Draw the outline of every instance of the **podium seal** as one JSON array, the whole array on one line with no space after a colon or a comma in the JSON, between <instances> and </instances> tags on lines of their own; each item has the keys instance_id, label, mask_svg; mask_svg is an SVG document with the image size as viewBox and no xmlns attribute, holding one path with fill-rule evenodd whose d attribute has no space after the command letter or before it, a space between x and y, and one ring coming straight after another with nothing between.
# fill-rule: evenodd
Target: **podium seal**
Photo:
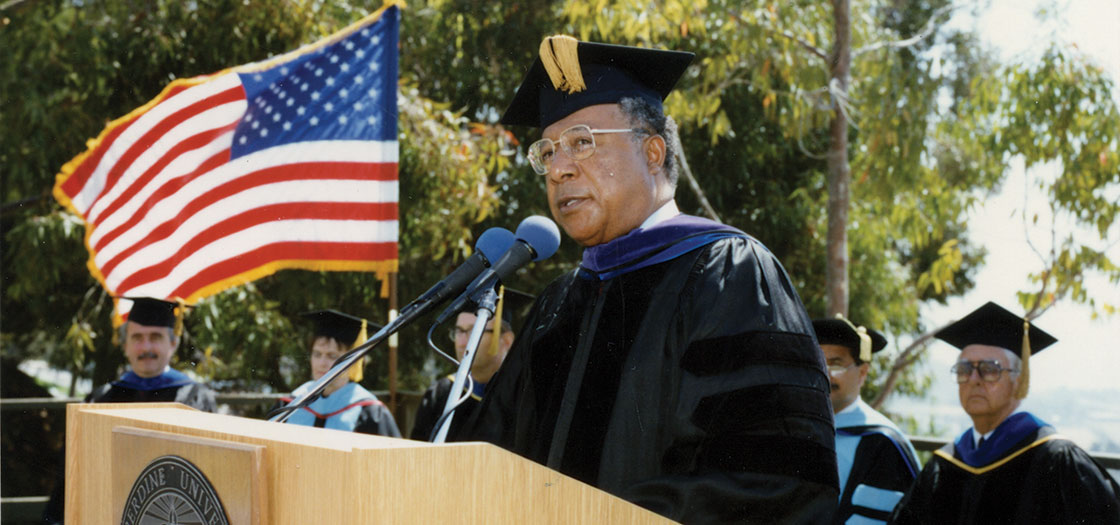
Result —
<instances>
[{"instance_id":1,"label":"podium seal","mask_svg":"<svg viewBox=\"0 0 1120 525\"><path fill-rule=\"evenodd\" d=\"M218 494L204 474L190 462L178 456L162 456L149 463L136 479L127 497L120 525L183 524L229 525L229 521Z\"/></svg>"}]
</instances>

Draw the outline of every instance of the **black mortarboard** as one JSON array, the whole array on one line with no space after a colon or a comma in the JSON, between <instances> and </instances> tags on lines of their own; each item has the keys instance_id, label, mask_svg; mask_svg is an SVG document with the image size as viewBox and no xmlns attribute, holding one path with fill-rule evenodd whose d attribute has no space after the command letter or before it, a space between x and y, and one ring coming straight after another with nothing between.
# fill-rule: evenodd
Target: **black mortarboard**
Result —
<instances>
[{"instance_id":1,"label":"black mortarboard","mask_svg":"<svg viewBox=\"0 0 1120 525\"><path fill-rule=\"evenodd\" d=\"M176 329L178 303L145 297L123 297L133 302L132 306L128 313L127 320L145 326L163 326Z\"/></svg>"},{"instance_id":2,"label":"black mortarboard","mask_svg":"<svg viewBox=\"0 0 1120 525\"><path fill-rule=\"evenodd\" d=\"M544 128L582 108L599 104L616 103L624 97L641 97L658 107L668 95L695 55L689 52L662 50L580 41L564 34L544 38L541 44L540 52L501 119L501 123L507 125L521 125Z\"/></svg>"},{"instance_id":3,"label":"black mortarboard","mask_svg":"<svg viewBox=\"0 0 1120 525\"><path fill-rule=\"evenodd\" d=\"M315 337L325 336L336 340L348 348L353 347L362 332L370 329L379 330L380 326L370 323L364 319L331 309L305 313L301 316L312 320L316 324Z\"/></svg>"},{"instance_id":4,"label":"black mortarboard","mask_svg":"<svg viewBox=\"0 0 1120 525\"><path fill-rule=\"evenodd\" d=\"M995 346L1019 352L1024 341L1024 319L992 302L988 302L959 320L937 332L934 336L960 349L972 344ZM1054 337L1035 326L1030 324L1029 337L1030 354L1036 354L1057 341Z\"/></svg>"},{"instance_id":5,"label":"black mortarboard","mask_svg":"<svg viewBox=\"0 0 1120 525\"><path fill-rule=\"evenodd\" d=\"M1018 349L1021 362L1018 384L1015 396L1020 399L1025 398L1029 389L1029 367L1031 355L1036 354L1057 341L1054 337L1020 317L992 302L988 302L959 320L938 331L934 336L962 350L969 345L978 344L998 347L1013 351Z\"/></svg>"},{"instance_id":6,"label":"black mortarboard","mask_svg":"<svg viewBox=\"0 0 1120 525\"><path fill-rule=\"evenodd\" d=\"M850 349L854 358L862 362L870 361L871 354L881 351L887 344L886 338L878 331L861 326L856 326L848 320L839 315L835 318L813 320L813 327L820 344L834 344L844 346Z\"/></svg>"},{"instance_id":7,"label":"black mortarboard","mask_svg":"<svg viewBox=\"0 0 1120 525\"><path fill-rule=\"evenodd\" d=\"M522 318L527 312L529 307L535 300L535 296L510 288L504 288L502 295L502 310L501 317L504 322L513 326L514 319Z\"/></svg>"}]
</instances>

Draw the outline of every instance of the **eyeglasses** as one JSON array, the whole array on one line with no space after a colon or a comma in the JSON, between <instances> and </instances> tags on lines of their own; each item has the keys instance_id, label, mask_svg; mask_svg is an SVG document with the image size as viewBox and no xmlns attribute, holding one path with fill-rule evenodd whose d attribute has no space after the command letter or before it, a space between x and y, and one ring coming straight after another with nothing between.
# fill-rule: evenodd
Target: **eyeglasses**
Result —
<instances>
[{"instance_id":1,"label":"eyeglasses","mask_svg":"<svg viewBox=\"0 0 1120 525\"><path fill-rule=\"evenodd\" d=\"M984 360L980 361L962 361L958 362L952 366L951 372L956 374L957 382L962 384L968 382L971 377L974 370L978 372L981 379L987 382L995 382L999 380L1003 371L1016 372L1018 371L1012 368L1003 368L1001 364L995 360Z\"/></svg>"},{"instance_id":2,"label":"eyeglasses","mask_svg":"<svg viewBox=\"0 0 1120 525\"><path fill-rule=\"evenodd\" d=\"M557 141L543 138L533 143L528 150L528 157L531 165L536 173L540 175L545 175L549 172L556 150L556 145L559 144L562 150L574 160L585 160L594 154L596 146L594 134L621 133L650 133L642 129L592 129L586 125L577 125L564 130Z\"/></svg>"},{"instance_id":3,"label":"eyeglasses","mask_svg":"<svg viewBox=\"0 0 1120 525\"><path fill-rule=\"evenodd\" d=\"M830 375L837 376L842 374L858 364L854 363L854 362L848 365L828 365L827 367Z\"/></svg>"},{"instance_id":4,"label":"eyeglasses","mask_svg":"<svg viewBox=\"0 0 1120 525\"><path fill-rule=\"evenodd\" d=\"M449 329L449 337L453 342L457 340L459 336L469 336L471 332L471 328L463 328L456 326Z\"/></svg>"}]
</instances>

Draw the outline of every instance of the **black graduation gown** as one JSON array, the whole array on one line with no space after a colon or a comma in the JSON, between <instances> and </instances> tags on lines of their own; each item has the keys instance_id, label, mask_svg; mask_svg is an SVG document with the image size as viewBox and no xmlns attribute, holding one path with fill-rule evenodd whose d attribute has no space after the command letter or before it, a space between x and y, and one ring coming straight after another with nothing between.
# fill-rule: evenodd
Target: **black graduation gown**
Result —
<instances>
[{"instance_id":1,"label":"black graduation gown","mask_svg":"<svg viewBox=\"0 0 1120 525\"><path fill-rule=\"evenodd\" d=\"M954 444L950 443L935 453L923 469L912 488L895 509L890 522L902 524L990 523L1039 524L1120 524L1120 488L1104 469L1072 441L1056 436L1053 427L1044 426L1021 440L1005 454L985 467L975 468L962 462Z\"/></svg>"},{"instance_id":2,"label":"black graduation gown","mask_svg":"<svg viewBox=\"0 0 1120 525\"><path fill-rule=\"evenodd\" d=\"M431 435L439 418L442 414L446 401L449 396L454 382L451 377L443 377L438 380L426 391L414 416L414 424L410 436L412 440L430 441ZM448 431L448 440L452 440L462 429L480 403L482 398L473 394L455 409L451 425Z\"/></svg>"},{"instance_id":3,"label":"black graduation gown","mask_svg":"<svg viewBox=\"0 0 1120 525\"><path fill-rule=\"evenodd\" d=\"M212 412L216 410L216 400L214 392L204 385L197 383L192 383L187 385L162 388L148 391L135 389L115 384L106 384L94 391L86 398L86 402L95 403L163 402L178 402L203 411Z\"/></svg>"},{"instance_id":4,"label":"black graduation gown","mask_svg":"<svg viewBox=\"0 0 1120 525\"><path fill-rule=\"evenodd\" d=\"M854 515L879 522L885 522L889 515L890 509L884 511L860 504L862 499L856 495L857 490L878 490L895 492L894 501L909 488L915 478L913 473L917 471L917 459L908 455L908 449L902 449L898 443L882 433L873 433L862 437L856 450L855 458L840 500L840 505L833 523L845 523Z\"/></svg>"},{"instance_id":5,"label":"black graduation gown","mask_svg":"<svg viewBox=\"0 0 1120 525\"><path fill-rule=\"evenodd\" d=\"M487 440L675 520L691 523L724 522L781 522L826 523L837 506L838 484L828 378L810 321L784 270L773 255L754 238L738 236L719 240L678 257L602 281L578 269L556 280L540 295L462 439Z\"/></svg>"}]
</instances>

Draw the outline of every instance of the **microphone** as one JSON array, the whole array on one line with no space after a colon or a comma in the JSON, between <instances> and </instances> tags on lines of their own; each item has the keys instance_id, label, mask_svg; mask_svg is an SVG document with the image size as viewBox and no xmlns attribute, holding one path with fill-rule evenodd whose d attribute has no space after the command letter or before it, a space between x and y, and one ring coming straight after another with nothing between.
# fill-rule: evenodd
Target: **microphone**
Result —
<instances>
[{"instance_id":1,"label":"microphone","mask_svg":"<svg viewBox=\"0 0 1120 525\"><path fill-rule=\"evenodd\" d=\"M494 227L484 231L475 244L476 251L450 274L416 299L412 304L417 305L428 303L433 305L441 303L452 296L462 292L472 280L489 267L501 256L510 249L515 242L515 234L504 228Z\"/></svg>"},{"instance_id":2,"label":"microphone","mask_svg":"<svg viewBox=\"0 0 1120 525\"><path fill-rule=\"evenodd\" d=\"M530 262L546 259L556 252L560 243L559 229L553 221L543 216L530 216L522 221L517 228L516 238L512 245L489 269L482 272L466 289L437 319L435 324L441 324L464 308L469 302L474 300L473 296L476 292L490 288L510 277L514 272Z\"/></svg>"}]
</instances>

